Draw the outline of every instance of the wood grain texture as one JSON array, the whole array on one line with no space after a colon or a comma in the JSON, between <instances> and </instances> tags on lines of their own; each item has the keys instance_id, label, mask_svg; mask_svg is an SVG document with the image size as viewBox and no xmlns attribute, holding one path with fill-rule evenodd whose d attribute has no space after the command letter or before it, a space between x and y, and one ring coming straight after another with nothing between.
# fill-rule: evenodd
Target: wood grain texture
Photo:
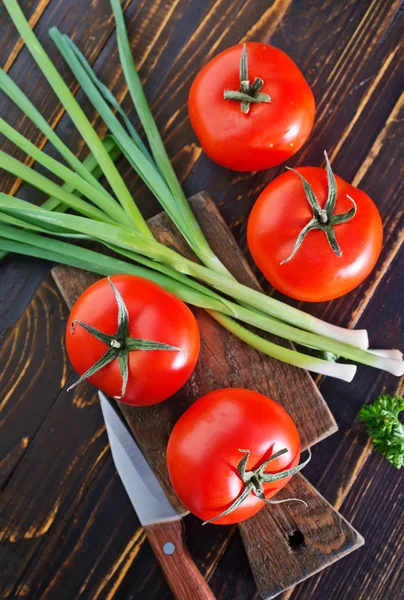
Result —
<instances>
[{"instance_id":1,"label":"wood grain texture","mask_svg":"<svg viewBox=\"0 0 404 600\"><path fill-rule=\"evenodd\" d=\"M277 500L292 497L304 499L308 506L304 511L300 510L299 503L290 502L287 512L283 510L281 505L273 505L264 518L260 513L244 522L240 529L256 582L259 595L266 600L276 597L282 592L304 580L360 547L365 541L351 526L317 491L300 473L277 496ZM267 539L267 530L271 530L271 538ZM268 549L268 542L276 551ZM261 534L257 535L261 528Z\"/></svg>"},{"instance_id":2,"label":"wood grain texture","mask_svg":"<svg viewBox=\"0 0 404 600\"><path fill-rule=\"evenodd\" d=\"M88 384L72 393L65 390L75 380L74 376L68 380L23 456L18 467L8 481L0 497L0 598L26 597L36 599L43 598L69 600L80 597L91 598L113 598L127 574L131 590L145 586L157 598L163 597L168 593L168 588L148 544L113 464L96 392ZM221 558L230 532L228 528L201 527L200 521L193 518L187 520L187 544L201 571L205 576ZM141 553L146 570L139 570L135 559ZM146 582L145 571L153 577ZM23 497L27 502L18 500Z\"/></svg>"},{"instance_id":3,"label":"wood grain texture","mask_svg":"<svg viewBox=\"0 0 404 600\"><path fill-rule=\"evenodd\" d=\"M0 377L0 489L6 484L7 480L19 462L26 449L45 419L52 406L54 398L45 394L48 387L59 389L64 386L73 369L68 362L64 342L65 320L69 312L52 284L52 280L49 275L42 283L23 315L0 346L0 362L2 366Z\"/></svg>"},{"instance_id":4,"label":"wood grain texture","mask_svg":"<svg viewBox=\"0 0 404 600\"><path fill-rule=\"evenodd\" d=\"M189 598L196 600L214 600L214 597L204 578L198 570L186 547L184 537L184 530L182 520L179 520L170 522L151 525L145 527L146 534L156 556L164 572L167 581L176 599L177 600L189 600Z\"/></svg>"},{"instance_id":5,"label":"wood grain texture","mask_svg":"<svg viewBox=\"0 0 404 600\"><path fill-rule=\"evenodd\" d=\"M17 31L13 28L9 28L7 13L4 7L0 7L0 38L2 41L2 52L0 62L2 69L7 72L16 59L24 44ZM51 0L41 0L37 2L34 0L22 0L19 4L27 17L31 27L34 28L43 14L50 1Z\"/></svg>"},{"instance_id":6,"label":"wood grain texture","mask_svg":"<svg viewBox=\"0 0 404 600\"><path fill-rule=\"evenodd\" d=\"M353 322L369 328L374 347L401 343L403 330L402 307L404 254L402 248L402 177L400 171L403 136L399 97L401 92L403 11L400 0L246 0L242 2L175 0L128 0L126 13L133 51L170 155L189 196L202 189L208 189L244 251L246 217L258 194L284 167L253 174L236 174L214 165L202 153L191 130L186 109L187 91L196 71L215 53L243 39L269 40L295 59L314 91L319 110L312 138L288 164L321 164L324 147L331 153L335 170L343 178L354 181L376 201L385 223L385 241L382 255L374 273L358 289L336 302L305 306L306 310L342 326ZM30 526L28 504L41 520L43 500L63 476L63 463L56 473L52 464L68 454L73 469L64 484L74 516L61 528L59 511L51 528L40 537L1 545L0 553L8 565L10 597L93 598L168 600L171 595L150 548L136 528L133 512L109 462L90 485L79 462L73 463L78 443L64 437L65 427L79 428L83 445L95 433L90 420L82 419L81 412L71 410L69 402L60 402L60 377L56 371L35 396L27 392L19 403L21 418L13 422L17 456L30 430L29 443L13 476L7 480L0 509L5 521ZM371 453L362 430L353 424L359 405L383 392L403 393L395 378L361 366L352 385L326 380L319 385L339 425L339 432L321 443L305 473L331 502L343 503L343 512L367 538L366 546L288 593L287 598L303 600L387 600L399 598L403 590L402 572L403 534L396 526L402 519L399 497L400 473ZM45 31L53 24L74 37L106 84L112 88L136 122L118 64L108 0L58 2L51 0L35 26L38 35L59 62ZM186 517L187 545L220 600L244 600L258 597L237 528L200 527L191 515ZM0 345L4 346L13 326L33 297L42 292L39 283L49 266L39 261L12 259L0 267ZM17 50L10 74L55 124L59 133L77 152L86 153L70 123L24 50ZM159 207L127 166L121 164L122 172L145 216L152 216ZM0 62L3 66L19 39L0 2ZM45 142L2 95L0 102L0 114L41 145ZM60 447L47 444L46 413L52 405L59 413L51 425L60 436ZM43 5L42 0L19 0L29 18ZM77 97L101 134L105 130L79 91ZM23 185L18 194L34 202L40 202L39 194ZM32 366L23 373L18 389L31 386ZM33 408L44 417L36 430L29 428ZM25 479L14 479L22 466L33 482L24 494ZM184 82L175 95L163 93L173 80ZM57 332L58 310L46 315L50 328ZM101 449L94 443L89 450L95 463ZM79 499L66 488L84 489ZM1 352L0 371L10 357ZM15 182L2 177L6 192ZM11 373L17 358L14 354L8 368ZM63 66L63 75L73 84L71 76ZM39 344L38 358L46 349ZM10 149L2 138L0 147ZM34 349L38 339L30 337Z\"/></svg>"}]
</instances>

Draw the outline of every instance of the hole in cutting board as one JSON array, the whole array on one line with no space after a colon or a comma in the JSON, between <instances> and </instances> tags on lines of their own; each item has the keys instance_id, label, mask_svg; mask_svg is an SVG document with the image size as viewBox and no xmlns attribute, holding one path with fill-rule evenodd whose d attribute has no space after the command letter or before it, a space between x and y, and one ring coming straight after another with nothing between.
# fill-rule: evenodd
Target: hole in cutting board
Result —
<instances>
[{"instance_id":1,"label":"hole in cutting board","mask_svg":"<svg viewBox=\"0 0 404 600\"><path fill-rule=\"evenodd\" d=\"M302 547L306 547L305 539L303 534L299 529L295 529L292 534L288 535L288 543L292 550L297 550Z\"/></svg>"}]
</instances>

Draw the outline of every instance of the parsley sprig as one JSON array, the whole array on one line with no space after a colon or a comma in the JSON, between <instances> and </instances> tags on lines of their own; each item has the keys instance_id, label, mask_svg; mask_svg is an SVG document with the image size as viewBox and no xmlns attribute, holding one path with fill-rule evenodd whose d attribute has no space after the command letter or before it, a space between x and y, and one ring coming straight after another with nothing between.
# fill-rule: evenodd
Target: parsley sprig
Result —
<instances>
[{"instance_id":1,"label":"parsley sprig","mask_svg":"<svg viewBox=\"0 0 404 600\"><path fill-rule=\"evenodd\" d=\"M392 464L399 469L404 465L404 427L399 419L399 415L404 409L404 398L396 396L383 395L370 405L363 405L358 416L358 420L364 422L367 428L368 434L372 437L375 449L387 459Z\"/></svg>"}]
</instances>

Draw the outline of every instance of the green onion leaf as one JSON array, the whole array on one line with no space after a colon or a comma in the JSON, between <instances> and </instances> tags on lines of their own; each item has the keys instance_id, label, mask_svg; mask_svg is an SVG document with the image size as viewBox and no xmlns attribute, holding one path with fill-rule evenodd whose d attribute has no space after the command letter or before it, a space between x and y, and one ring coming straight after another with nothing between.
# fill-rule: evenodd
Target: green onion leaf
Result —
<instances>
[{"instance_id":1,"label":"green onion leaf","mask_svg":"<svg viewBox=\"0 0 404 600\"><path fill-rule=\"evenodd\" d=\"M72 120L81 135L96 158L104 174L125 211L131 224L145 236L151 237L150 230L134 202L127 188L113 162L104 148L100 139L70 90L58 72L29 25L16 0L4 0L4 4L18 31L22 37L28 49Z\"/></svg>"}]
</instances>

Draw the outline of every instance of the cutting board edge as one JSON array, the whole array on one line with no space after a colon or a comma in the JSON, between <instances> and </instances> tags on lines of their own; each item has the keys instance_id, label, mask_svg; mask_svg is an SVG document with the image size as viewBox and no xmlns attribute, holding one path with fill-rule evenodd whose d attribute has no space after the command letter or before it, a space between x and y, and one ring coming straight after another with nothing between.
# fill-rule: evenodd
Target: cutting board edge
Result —
<instances>
[{"instance_id":1,"label":"cutting board edge","mask_svg":"<svg viewBox=\"0 0 404 600\"><path fill-rule=\"evenodd\" d=\"M258 572L251 552L248 548L248 536L243 527L243 522L239 524L239 529L248 557L256 585L259 597L263 600L271 600L286 592L291 589L327 568L361 547L365 544L365 539L357 530L320 492L301 473L294 477L299 477L305 484L309 490L311 489L316 496L320 497L322 501L339 520L345 524L352 538L347 546L331 557L327 557L323 564L316 569L311 570L305 573L302 577L298 577L289 585L274 593L265 592L257 576ZM269 507L264 507L262 511L269 510ZM260 510L259 516L263 516Z\"/></svg>"},{"instance_id":2,"label":"cutting board edge","mask_svg":"<svg viewBox=\"0 0 404 600\"><path fill-rule=\"evenodd\" d=\"M257 280L234 237L213 200L206 192L200 192L189 199L198 221L205 224L206 234L209 242L216 248L218 231L222 234L218 236L222 241L222 250L219 256L226 263L228 255L232 257L231 270L240 271L242 283L257 289L261 289ZM317 427L311 431L311 435L303 438L302 449L313 446L334 433L338 428L334 418L328 406L318 388L309 373L305 370L299 370L305 382L306 393L312 394L316 399L314 405L318 407L322 427ZM69 268L62 265L56 265L50 270L53 278L65 301L70 308L75 301L65 288L64 270ZM152 217L148 221L152 228L158 229L162 225L176 232L175 238L182 239L181 235L163 211ZM90 285L86 280L91 273L74 270L79 288ZM138 431L132 427L132 423L127 414L123 411L133 434L144 452L148 456L148 447L143 448L142 437L138 438ZM186 508L175 498L174 505L182 515L186 514ZM182 252L190 252L183 241L177 249ZM96 281L100 276L93 274L90 280ZM212 225L218 222L218 229ZM274 358L267 358L276 363ZM208 238L210 233L212 239Z\"/></svg>"},{"instance_id":3,"label":"cutting board edge","mask_svg":"<svg viewBox=\"0 0 404 600\"><path fill-rule=\"evenodd\" d=\"M314 576L347 556L353 552L357 550L365 544L365 540L361 534L347 521L347 522L356 534L357 538L357 542L349 547L347 550L343 551L337 556L326 564L318 569L309 573L305 576L288 587L280 591L275 594L269 595L264 595L257 589L259 597L263 600L271 600L278 597L284 593Z\"/></svg>"}]
</instances>

